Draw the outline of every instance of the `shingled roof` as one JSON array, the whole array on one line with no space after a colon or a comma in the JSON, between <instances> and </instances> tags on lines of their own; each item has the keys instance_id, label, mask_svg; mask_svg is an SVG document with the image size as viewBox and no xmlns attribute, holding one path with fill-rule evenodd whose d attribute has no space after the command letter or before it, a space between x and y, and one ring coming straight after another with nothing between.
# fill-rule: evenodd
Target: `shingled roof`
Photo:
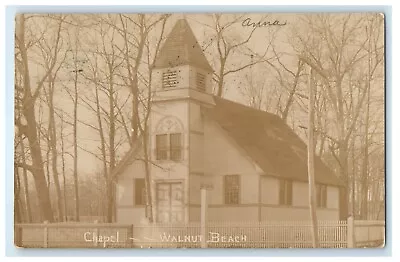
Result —
<instances>
[{"instance_id":1,"label":"shingled roof","mask_svg":"<svg viewBox=\"0 0 400 262\"><path fill-rule=\"evenodd\" d=\"M308 181L307 156L307 146L281 118L273 114L255 109L224 99L218 97L214 97L216 103L215 107L205 109L206 115L222 127L226 132L255 162L266 174L287 179L302 181ZM315 157L315 179L317 183L332 185L342 185L341 181L337 178L330 168L325 165L319 157Z\"/></svg>"},{"instance_id":2,"label":"shingled roof","mask_svg":"<svg viewBox=\"0 0 400 262\"><path fill-rule=\"evenodd\" d=\"M204 54L202 49L188 23L185 19L179 19L170 33L162 47L155 62L155 68L164 68L173 67L181 65L193 65L208 71L213 71Z\"/></svg>"}]
</instances>

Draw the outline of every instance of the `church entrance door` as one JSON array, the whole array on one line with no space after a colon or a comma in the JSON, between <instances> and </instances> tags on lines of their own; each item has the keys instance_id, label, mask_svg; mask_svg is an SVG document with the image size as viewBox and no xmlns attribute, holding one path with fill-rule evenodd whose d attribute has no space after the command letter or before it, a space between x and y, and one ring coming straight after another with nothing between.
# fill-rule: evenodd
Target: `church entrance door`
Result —
<instances>
[{"instance_id":1,"label":"church entrance door","mask_svg":"<svg viewBox=\"0 0 400 262\"><path fill-rule=\"evenodd\" d=\"M157 216L157 222L166 223L177 223L183 221L183 184L180 182L164 182L156 184Z\"/></svg>"}]
</instances>

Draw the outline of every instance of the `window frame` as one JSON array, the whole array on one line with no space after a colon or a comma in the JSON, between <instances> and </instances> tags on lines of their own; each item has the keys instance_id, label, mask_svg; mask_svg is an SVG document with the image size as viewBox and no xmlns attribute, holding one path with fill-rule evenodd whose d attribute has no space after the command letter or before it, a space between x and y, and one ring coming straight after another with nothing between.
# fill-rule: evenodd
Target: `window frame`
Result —
<instances>
[{"instance_id":1,"label":"window frame","mask_svg":"<svg viewBox=\"0 0 400 262\"><path fill-rule=\"evenodd\" d=\"M146 191L146 183L145 178L134 178L134 195L133 193L134 202L133 200L134 206L139 206L141 207L146 206L147 200L146 201L147 196ZM142 191L140 195L140 198L141 202L139 202L137 197L138 185L138 181L143 181L141 182L143 186Z\"/></svg>"},{"instance_id":2,"label":"window frame","mask_svg":"<svg viewBox=\"0 0 400 262\"><path fill-rule=\"evenodd\" d=\"M224 205L237 205L241 204L241 176L238 174L232 174L230 175L224 175L223 178L223 201ZM230 177L235 177L237 180L237 187L236 192L233 192L237 194L236 198L237 200L237 202L231 201L233 200L227 201L232 198L230 194L232 193L232 192L228 192L228 184L227 179ZM232 189L229 191L233 191Z\"/></svg>"},{"instance_id":3,"label":"window frame","mask_svg":"<svg viewBox=\"0 0 400 262\"><path fill-rule=\"evenodd\" d=\"M279 181L279 195L278 204L284 206L293 206L293 181L291 180L286 179L282 179L280 180Z\"/></svg>"},{"instance_id":4,"label":"window frame","mask_svg":"<svg viewBox=\"0 0 400 262\"><path fill-rule=\"evenodd\" d=\"M169 135L167 134L156 134L155 139L156 139L155 143L156 155L156 160L168 160L169 142ZM159 145L160 141L160 140L158 139L162 137L165 137L165 145L160 148L161 145ZM161 154L162 152L165 153L165 157L166 158L160 156L164 156L164 154Z\"/></svg>"},{"instance_id":5,"label":"window frame","mask_svg":"<svg viewBox=\"0 0 400 262\"><path fill-rule=\"evenodd\" d=\"M171 133L157 134L155 136L155 146L154 151L155 149L155 157L157 161L170 161L179 162L183 160L183 154L184 134L181 132L173 132L175 133ZM162 137L160 136L166 136L166 140L165 144L166 144L165 148L159 149L158 142L158 137ZM171 136L175 136L173 135L179 135L179 146L172 146L172 141ZM179 149L179 158L174 158L170 157L173 155L173 150L174 150L178 151L178 147ZM160 151L161 150L166 152L165 157L166 158L161 158L159 157Z\"/></svg>"},{"instance_id":6,"label":"window frame","mask_svg":"<svg viewBox=\"0 0 400 262\"><path fill-rule=\"evenodd\" d=\"M316 184L316 204L317 208L327 208L327 199L328 201L327 192L327 185L321 184Z\"/></svg>"}]
</instances>

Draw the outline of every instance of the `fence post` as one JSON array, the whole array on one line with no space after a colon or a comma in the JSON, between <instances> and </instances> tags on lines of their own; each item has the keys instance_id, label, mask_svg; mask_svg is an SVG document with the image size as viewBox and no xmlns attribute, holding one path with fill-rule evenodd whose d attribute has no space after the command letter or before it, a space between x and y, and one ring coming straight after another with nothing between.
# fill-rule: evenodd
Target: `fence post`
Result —
<instances>
[{"instance_id":1,"label":"fence post","mask_svg":"<svg viewBox=\"0 0 400 262\"><path fill-rule=\"evenodd\" d=\"M353 216L349 216L347 220L347 247L350 248L354 248L354 220Z\"/></svg>"},{"instance_id":2,"label":"fence post","mask_svg":"<svg viewBox=\"0 0 400 262\"><path fill-rule=\"evenodd\" d=\"M128 243L128 247L132 248L133 246L134 248L134 224L131 225L131 227L130 225L128 229L129 233L128 231L127 241L131 241L129 242Z\"/></svg>"},{"instance_id":3,"label":"fence post","mask_svg":"<svg viewBox=\"0 0 400 262\"><path fill-rule=\"evenodd\" d=\"M201 248L207 248L207 234L206 230L207 216L207 190L205 186L201 186Z\"/></svg>"},{"instance_id":4,"label":"fence post","mask_svg":"<svg viewBox=\"0 0 400 262\"><path fill-rule=\"evenodd\" d=\"M98 220L96 220L94 221L95 227L95 236L94 243L95 247L98 247L99 243L98 244L99 233L99 229L97 225L98 224Z\"/></svg>"},{"instance_id":5,"label":"fence post","mask_svg":"<svg viewBox=\"0 0 400 262\"><path fill-rule=\"evenodd\" d=\"M44 235L43 239L44 243L43 242L43 247L46 248L48 247L48 221L46 221L48 220L44 221Z\"/></svg>"}]
</instances>

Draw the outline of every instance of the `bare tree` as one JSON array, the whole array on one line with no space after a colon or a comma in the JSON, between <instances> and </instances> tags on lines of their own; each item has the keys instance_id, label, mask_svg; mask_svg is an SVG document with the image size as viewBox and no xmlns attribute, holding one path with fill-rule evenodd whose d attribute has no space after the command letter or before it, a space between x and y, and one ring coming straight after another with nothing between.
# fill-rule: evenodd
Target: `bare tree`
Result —
<instances>
[{"instance_id":1,"label":"bare tree","mask_svg":"<svg viewBox=\"0 0 400 262\"><path fill-rule=\"evenodd\" d=\"M18 134L15 134L14 139L14 160L18 170L18 163L22 164L22 178L24 198L25 201L26 217L27 222L32 222L32 216L30 199L28 181L28 170L24 167L28 165L27 164L26 157L28 154L25 149L24 141L24 137L21 133L19 137ZM22 116L22 112L18 109L18 105L19 104L15 103L15 113L14 117L16 122L20 121ZM17 75L15 71L15 81L17 86L21 85L21 79ZM17 101L21 98L21 94L16 90L15 97Z\"/></svg>"},{"instance_id":2,"label":"bare tree","mask_svg":"<svg viewBox=\"0 0 400 262\"><path fill-rule=\"evenodd\" d=\"M53 72L49 74L47 81L48 87L43 89L43 91L48 109L48 127L46 137L47 137L48 149L47 155L51 154L51 160L50 162L48 158L48 164L51 162L51 172L53 176L53 179L56 192L57 202L57 219L61 222L64 218L64 204L62 192L60 183L59 178L59 172L58 168L59 164L58 140L57 131L56 112L55 114L56 107L54 102L55 92L55 87L57 75L64 63L66 56L67 52L61 53L60 51L60 60ZM49 47L44 45L40 45L42 54L45 55ZM49 71L49 64L46 60L45 64L45 68ZM62 16L58 19L64 19Z\"/></svg>"},{"instance_id":3,"label":"bare tree","mask_svg":"<svg viewBox=\"0 0 400 262\"><path fill-rule=\"evenodd\" d=\"M142 81L148 88L148 79L144 79L143 74L139 72L139 68L142 63L143 50L145 49L150 30L158 23L169 16L163 16L148 24L149 19L142 15L136 16L111 15L109 16L94 17L99 23L99 32L96 31L98 47L92 46L95 52L86 52L87 58L90 64L90 72L85 74L86 79L94 84L94 93L84 97L82 101L86 108L95 113L97 120L97 125L83 123L99 133L100 139L101 160L103 164L103 172L106 181L108 210L107 220L111 222L115 212L115 180L114 171L125 142L129 141L130 147L135 147L138 143L139 134L143 132L143 120L147 122L147 118L142 120L140 111L148 112L146 96L152 93L145 93L139 88ZM131 42L131 38L134 34L128 22L134 27L138 27L140 32L137 42ZM131 115L125 113L129 108L129 100L131 104ZM132 121L129 128L129 122L128 117ZM138 18L137 24L134 18ZM108 104L108 108L103 107Z\"/></svg>"},{"instance_id":4,"label":"bare tree","mask_svg":"<svg viewBox=\"0 0 400 262\"><path fill-rule=\"evenodd\" d=\"M16 70L23 80L21 87L16 84L16 88L22 95L21 101L16 101L19 105L22 113L22 117L16 121L18 132L25 136L28 141L32 165L25 165L24 167L31 171L33 175L37 194L39 199L41 211L45 220L52 222L54 219L43 165L43 159L38 135L39 131L36 120L36 115L35 104L43 87L44 82L53 71L57 63L61 41L60 43L63 20L59 18L55 23L55 28L50 28L46 35L52 35L53 39L45 39L43 35L39 35L39 39L27 39L25 33L27 30L27 19L24 14L17 15L16 32ZM47 44L52 47L43 59L49 60L49 65L37 82L37 87L33 90L31 85L32 81L30 74L29 61L29 49L38 42L49 41Z\"/></svg>"},{"instance_id":5,"label":"bare tree","mask_svg":"<svg viewBox=\"0 0 400 262\"><path fill-rule=\"evenodd\" d=\"M301 60L311 66L316 73L320 76L324 83L324 91L327 95L329 103L329 110L332 110L335 118L335 129L331 136L336 138L334 142L331 146L331 152L338 163L340 177L346 186L341 194L341 219L345 218L348 215L346 206L349 200L347 188L348 186L348 176L349 142L356 126L357 121L360 115L360 108L364 105L367 92L366 86L369 80L359 81L357 71L363 64L368 53L364 51L369 38L364 32L367 19L365 15L324 15L313 15L305 17L303 26L307 26L312 32L313 38L301 31L296 37L299 46L298 50ZM372 72L376 70L381 63L383 59L377 59L372 67ZM376 51L381 52L383 46L377 46ZM356 96L351 96L354 92Z\"/></svg>"},{"instance_id":6,"label":"bare tree","mask_svg":"<svg viewBox=\"0 0 400 262\"><path fill-rule=\"evenodd\" d=\"M116 73L122 62L120 54L121 52L114 48L116 30L106 25L101 24L98 30L94 33L98 35L98 45L92 47L93 52L88 52L82 51L83 47L78 47L84 55L88 63L88 72L83 72L82 76L92 84L94 85L94 93L84 94L86 92L81 92L80 102L83 107L95 114L97 121L95 125L89 122L80 121L80 123L89 127L99 134L101 156L97 156L97 151L85 149L82 145L80 148L90 153L101 161L103 166L103 173L105 184L107 207L107 222L113 222L114 212L114 185L110 179L109 175L115 167L117 159L117 151L120 144L116 141L119 137L117 131L120 129L118 116L119 110L119 106Z\"/></svg>"},{"instance_id":7,"label":"bare tree","mask_svg":"<svg viewBox=\"0 0 400 262\"><path fill-rule=\"evenodd\" d=\"M217 85L216 90L216 95L222 97L224 92L226 79L228 76L241 71L252 66L270 60L267 58L268 51L270 50L273 34L262 53L258 53L248 47L249 42L252 39L257 27L249 27L249 31L243 39L239 36L232 36L232 29L235 24L240 23L247 17L244 15L234 15L212 14L211 17L213 21L211 25L202 23L201 24L212 30L211 31L211 40L203 48L204 50L210 47L214 47L217 55L213 57L212 61L214 61L215 67L215 71L213 75L213 79ZM237 54L241 54L241 60L237 59Z\"/></svg>"},{"instance_id":8,"label":"bare tree","mask_svg":"<svg viewBox=\"0 0 400 262\"><path fill-rule=\"evenodd\" d=\"M150 172L149 165L150 159L148 153L148 134L147 124L151 108L152 88L152 73L157 55L160 49L164 34L166 22L170 16L169 14L157 15L145 15L141 14L136 16L119 15L120 25L118 31L123 39L123 56L125 64L124 70L128 74L122 75L122 79L126 86L128 86L131 94L132 109L131 122L132 133L130 146L132 148L139 144L143 145L145 170L146 204L146 215L150 222L153 222L152 201ZM155 40L155 45L149 41L150 36ZM141 84L144 88L145 92L140 92ZM144 65L144 72L139 69ZM143 115L139 114L142 110ZM140 135L140 141L137 141Z\"/></svg>"},{"instance_id":9,"label":"bare tree","mask_svg":"<svg viewBox=\"0 0 400 262\"><path fill-rule=\"evenodd\" d=\"M78 164L79 155L78 151L79 147L78 134L78 129L79 91L80 93L79 84L79 78L82 72L81 62L79 57L80 37L79 32L80 34L79 28L75 27L71 27L67 34L67 41L68 46L66 60L66 68L70 71L66 74L72 78L72 82L73 84L72 88L64 84L64 89L67 93L71 100L73 104L72 115L72 122L65 120L64 121L72 126L73 142L72 140L73 152L72 154L73 160L74 202L74 220L79 222L80 218L79 195L79 187ZM67 81L68 83L71 81Z\"/></svg>"},{"instance_id":10,"label":"bare tree","mask_svg":"<svg viewBox=\"0 0 400 262\"><path fill-rule=\"evenodd\" d=\"M363 151L361 188L362 195L361 200L361 219L367 219L368 215L368 205L369 185L371 182L371 175L369 165L371 144L375 139L370 135L373 135L375 130L371 130L371 117L370 110L372 102L371 91L371 85L377 77L375 73L377 64L379 64L383 58L383 53L379 52L382 44L381 39L382 33L383 21L379 15L374 15L369 18L365 28L368 39L366 47L367 55L367 68L365 71L365 80L363 79L366 83L366 102L364 106L364 124ZM382 123L378 131L383 133L383 127ZM380 94L382 96L384 92L379 92Z\"/></svg>"}]
</instances>

